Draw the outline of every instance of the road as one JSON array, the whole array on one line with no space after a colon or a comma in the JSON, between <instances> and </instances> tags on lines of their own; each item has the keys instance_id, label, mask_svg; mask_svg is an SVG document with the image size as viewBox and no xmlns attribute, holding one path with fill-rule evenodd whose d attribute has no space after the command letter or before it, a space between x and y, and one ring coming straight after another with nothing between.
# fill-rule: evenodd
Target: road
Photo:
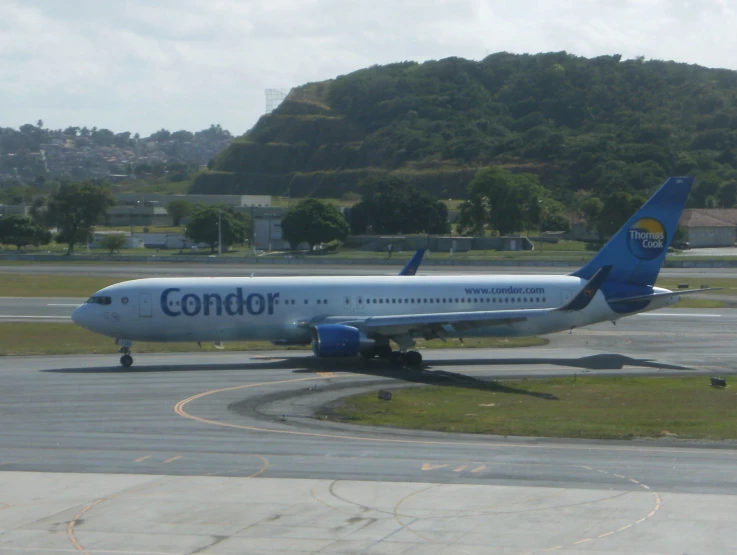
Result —
<instances>
[{"instance_id":1,"label":"road","mask_svg":"<svg viewBox=\"0 0 737 555\"><path fill-rule=\"evenodd\" d=\"M0 553L209 553L527 553L551 549L566 553L585 548L588 553L734 553L737 545L737 449L731 444L688 444L672 440L623 442L510 438L364 428L312 419L315 407L348 393L404 385L389 366L351 361L318 361L295 352L259 354L225 352L181 355L137 355L134 370L119 369L116 356L0 357ZM697 374L705 376L735 374L735 319L731 310L667 310L552 336L551 345L535 349L426 351L426 371L412 379L422 382L487 380L502 377L590 374Z\"/></svg>"}]
</instances>

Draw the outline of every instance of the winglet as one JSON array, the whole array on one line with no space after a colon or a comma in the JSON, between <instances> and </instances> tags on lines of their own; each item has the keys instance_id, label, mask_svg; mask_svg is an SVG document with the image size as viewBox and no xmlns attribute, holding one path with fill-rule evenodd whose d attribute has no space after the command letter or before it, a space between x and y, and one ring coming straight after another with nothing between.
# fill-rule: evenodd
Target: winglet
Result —
<instances>
[{"instance_id":1,"label":"winglet","mask_svg":"<svg viewBox=\"0 0 737 555\"><path fill-rule=\"evenodd\" d=\"M587 307L601 286L607 278L612 269L612 265L607 265L596 271L592 277L573 299L563 306L557 309L559 311L580 311Z\"/></svg>"},{"instance_id":2,"label":"winglet","mask_svg":"<svg viewBox=\"0 0 737 555\"><path fill-rule=\"evenodd\" d=\"M403 276L411 276L415 275L420 265L421 261L426 249L418 249L410 260L399 273L398 275Z\"/></svg>"}]
</instances>

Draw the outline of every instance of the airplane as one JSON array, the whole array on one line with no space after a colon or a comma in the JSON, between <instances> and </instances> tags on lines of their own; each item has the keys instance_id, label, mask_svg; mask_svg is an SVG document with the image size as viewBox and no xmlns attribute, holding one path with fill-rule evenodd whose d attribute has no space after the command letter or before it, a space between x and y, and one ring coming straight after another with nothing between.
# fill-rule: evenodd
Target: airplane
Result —
<instances>
[{"instance_id":1,"label":"airplane","mask_svg":"<svg viewBox=\"0 0 737 555\"><path fill-rule=\"evenodd\" d=\"M413 256L401 270L398 275L403 276L415 276L419 267L426 249L418 249Z\"/></svg>"},{"instance_id":2,"label":"airplane","mask_svg":"<svg viewBox=\"0 0 737 555\"><path fill-rule=\"evenodd\" d=\"M415 349L416 339L529 336L559 332L666 307L678 301L682 295L704 291L704 289L672 291L654 286L693 182L693 177L670 177L586 265L569 275L514 275L390 276L306 276L288 277L150 278L121 282L98 291L72 313L72 320L85 329L114 338L122 354L120 362L125 368L132 365L131 347L133 341L166 342L220 342L240 340L268 340L275 344L311 345L316 357L346 357L385 358L398 365L417 368L422 362L422 355Z\"/></svg>"}]
</instances>

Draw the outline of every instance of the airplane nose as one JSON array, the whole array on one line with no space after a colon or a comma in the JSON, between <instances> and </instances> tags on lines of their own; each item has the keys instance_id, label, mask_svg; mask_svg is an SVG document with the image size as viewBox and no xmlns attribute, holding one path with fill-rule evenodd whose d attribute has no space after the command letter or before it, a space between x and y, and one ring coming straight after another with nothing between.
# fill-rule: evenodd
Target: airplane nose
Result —
<instances>
[{"instance_id":1,"label":"airplane nose","mask_svg":"<svg viewBox=\"0 0 737 555\"><path fill-rule=\"evenodd\" d=\"M73 322L81 326L86 328L89 320L89 311L87 306L83 304L75 309L71 314L71 318Z\"/></svg>"}]
</instances>

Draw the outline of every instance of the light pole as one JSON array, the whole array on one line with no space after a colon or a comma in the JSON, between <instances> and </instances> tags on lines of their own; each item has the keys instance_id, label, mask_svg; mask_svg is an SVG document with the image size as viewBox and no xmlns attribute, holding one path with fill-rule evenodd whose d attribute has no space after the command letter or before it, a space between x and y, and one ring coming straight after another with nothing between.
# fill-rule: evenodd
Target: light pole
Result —
<instances>
[{"instance_id":1,"label":"light pole","mask_svg":"<svg viewBox=\"0 0 737 555\"><path fill-rule=\"evenodd\" d=\"M450 234L451 239L452 237L452 231L451 212L451 205L452 199L448 199L448 219Z\"/></svg>"},{"instance_id":2,"label":"light pole","mask_svg":"<svg viewBox=\"0 0 737 555\"><path fill-rule=\"evenodd\" d=\"M218 254L221 255L222 253L222 239L221 220L221 212L222 211L218 210Z\"/></svg>"}]
</instances>

